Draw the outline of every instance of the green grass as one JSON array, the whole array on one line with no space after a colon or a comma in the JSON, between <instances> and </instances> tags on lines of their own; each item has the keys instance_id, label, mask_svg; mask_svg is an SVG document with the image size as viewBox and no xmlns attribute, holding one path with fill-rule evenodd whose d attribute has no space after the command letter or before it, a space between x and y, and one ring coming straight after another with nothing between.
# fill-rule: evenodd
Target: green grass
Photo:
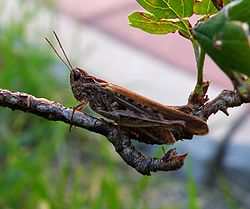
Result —
<instances>
[{"instance_id":1,"label":"green grass","mask_svg":"<svg viewBox=\"0 0 250 209\"><path fill-rule=\"evenodd\" d=\"M5 108L0 108L0 208L26 209L35 208L55 209L72 208L118 208L147 208L147 202L141 203L141 199L148 180L136 174L136 178L127 177L120 170L119 158L109 143L101 137L78 128L69 133L69 126L59 122L50 122L31 114L15 111ZM59 77L55 73L55 66L65 72L64 66L58 64L59 62L48 47L44 49L26 39L26 24L37 14L30 10L17 20L10 20L8 24L0 26L0 88L22 91L40 97L44 97L61 102L65 105L73 106L75 102L70 91L68 78ZM19 2L21 8L25 8L24 2ZM4 5L3 0L0 5Z\"/></svg>"},{"instance_id":2,"label":"green grass","mask_svg":"<svg viewBox=\"0 0 250 209\"><path fill-rule=\"evenodd\" d=\"M225 201L229 209L235 209L239 208L239 207L231 191L229 182L227 180L222 174L218 174L217 178L218 178L217 182L218 182L220 190L221 190L222 196L225 198L223 198Z\"/></svg>"},{"instance_id":3,"label":"green grass","mask_svg":"<svg viewBox=\"0 0 250 209\"><path fill-rule=\"evenodd\" d=\"M158 181L165 183L169 180L165 176L157 175L146 177L137 174L135 170L124 164L109 142L105 138L79 128L75 129L70 133L69 126L60 122L51 122L30 114L4 108L0 108L0 209L70 209L86 209L90 208L97 209L152 209L150 200L155 191L159 192L153 182ZM26 39L27 30L26 26L31 19L35 17L38 7L33 10L25 10L25 1L19 1L20 6L23 10L23 16L16 20L9 18L10 23L0 26L0 88L22 91L38 97L43 97L57 101L67 106L72 106L76 104L70 90L67 72L53 54L49 47L44 48ZM196 185L190 173L187 188L189 202L188 209L198 209ZM159 198L159 203L152 208L157 209L172 209L187 208L178 202L171 204L161 204ZM163 151L159 148L155 156L162 156ZM0 13L4 8L4 1L0 1ZM56 74L58 67L63 76ZM165 189L170 191L175 189L171 187Z\"/></svg>"},{"instance_id":4,"label":"green grass","mask_svg":"<svg viewBox=\"0 0 250 209\"><path fill-rule=\"evenodd\" d=\"M194 177L193 170L193 168L191 160L190 159L187 163L188 171L188 179L187 183L188 205L187 209L201 209L200 205L199 207L199 202L197 198L198 194L197 187Z\"/></svg>"}]
</instances>

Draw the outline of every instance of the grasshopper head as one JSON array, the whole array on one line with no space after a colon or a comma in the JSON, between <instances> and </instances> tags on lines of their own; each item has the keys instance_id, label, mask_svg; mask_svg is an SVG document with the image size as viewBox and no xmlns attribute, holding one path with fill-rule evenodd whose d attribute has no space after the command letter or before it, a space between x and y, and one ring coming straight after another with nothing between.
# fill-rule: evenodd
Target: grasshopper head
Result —
<instances>
[{"instance_id":1,"label":"grasshopper head","mask_svg":"<svg viewBox=\"0 0 250 209\"><path fill-rule=\"evenodd\" d=\"M45 38L56 54L62 62L63 62L70 72L70 82L72 90L74 96L78 101L85 102L89 101L91 96L91 92L88 90L91 89L91 85L89 84L93 83L93 79L88 79L91 77L82 69L73 67L59 39L59 38L55 32L53 31L54 34L59 45L64 56L66 60L66 61L62 58L50 41L46 38ZM85 88L88 87L90 88Z\"/></svg>"},{"instance_id":2,"label":"grasshopper head","mask_svg":"<svg viewBox=\"0 0 250 209\"><path fill-rule=\"evenodd\" d=\"M83 69L79 68L72 68L70 72L70 83L72 91L74 96L78 101L85 102L89 101L91 98L91 87L94 81L90 77Z\"/></svg>"},{"instance_id":3,"label":"grasshopper head","mask_svg":"<svg viewBox=\"0 0 250 209\"><path fill-rule=\"evenodd\" d=\"M84 70L80 68L75 68L75 67L71 69L70 72L70 82L72 86L75 83L82 82L87 78L85 77L89 77L89 76Z\"/></svg>"}]
</instances>

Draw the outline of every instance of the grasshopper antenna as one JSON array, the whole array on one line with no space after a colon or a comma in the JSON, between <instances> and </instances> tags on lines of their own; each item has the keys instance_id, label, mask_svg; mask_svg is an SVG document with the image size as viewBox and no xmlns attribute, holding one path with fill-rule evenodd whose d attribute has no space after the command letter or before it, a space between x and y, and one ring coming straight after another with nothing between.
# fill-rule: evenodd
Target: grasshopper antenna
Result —
<instances>
[{"instance_id":1,"label":"grasshopper antenna","mask_svg":"<svg viewBox=\"0 0 250 209\"><path fill-rule=\"evenodd\" d=\"M74 69L73 68L64 50L58 37L56 33L53 31L54 34L56 38L63 53L68 63L69 64L67 64L57 51L50 41L46 38L45 38L46 40L49 44L58 57L65 65L69 70L70 72Z\"/></svg>"},{"instance_id":2,"label":"grasshopper antenna","mask_svg":"<svg viewBox=\"0 0 250 209\"><path fill-rule=\"evenodd\" d=\"M62 51L69 65L71 70L75 70L74 69L70 61L69 60L67 55L66 52L65 52L63 47L62 46L58 36L57 35L55 31L53 31L53 32L55 36Z\"/></svg>"}]
</instances>

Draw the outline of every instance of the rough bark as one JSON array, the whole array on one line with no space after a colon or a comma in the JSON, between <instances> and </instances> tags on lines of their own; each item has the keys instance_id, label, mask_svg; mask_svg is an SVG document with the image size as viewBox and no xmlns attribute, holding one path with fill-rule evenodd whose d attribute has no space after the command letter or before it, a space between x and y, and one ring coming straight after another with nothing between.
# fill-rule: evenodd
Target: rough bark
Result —
<instances>
[{"instance_id":1,"label":"rough bark","mask_svg":"<svg viewBox=\"0 0 250 209\"><path fill-rule=\"evenodd\" d=\"M126 163L136 169L140 173L144 175L150 175L150 172L174 170L179 169L183 164L186 154L178 156L175 149L169 150L161 159L145 156L134 147L131 143L130 137L125 133L127 132L111 122L107 122L104 120L95 118L83 112L76 111L73 118L71 118L73 109L65 107L57 102L48 100L44 98L37 98L28 94L20 92L13 92L4 89L0 89L0 106L9 108L13 110L20 110L25 112L29 112L52 121L61 121L65 123L77 126L100 134L106 136L108 140L112 143L116 151ZM243 103L240 97L235 91L225 90L213 100L205 104L197 110L193 112L193 114L205 120L213 113L215 114L218 110L220 110L227 114L227 108L239 106Z\"/></svg>"}]
</instances>

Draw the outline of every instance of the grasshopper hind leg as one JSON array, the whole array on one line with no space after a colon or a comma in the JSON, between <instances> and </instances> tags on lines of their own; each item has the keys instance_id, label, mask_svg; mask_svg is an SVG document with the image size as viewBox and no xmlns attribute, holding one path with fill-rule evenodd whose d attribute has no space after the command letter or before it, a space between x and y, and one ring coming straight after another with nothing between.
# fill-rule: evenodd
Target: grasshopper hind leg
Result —
<instances>
[{"instance_id":1,"label":"grasshopper hind leg","mask_svg":"<svg viewBox=\"0 0 250 209\"><path fill-rule=\"evenodd\" d=\"M176 141L175 137L171 131L166 127L142 127L140 128L129 128L128 130L134 139L147 144L160 144L158 145L165 144L174 144Z\"/></svg>"},{"instance_id":2,"label":"grasshopper hind leg","mask_svg":"<svg viewBox=\"0 0 250 209\"><path fill-rule=\"evenodd\" d=\"M130 133L132 138L141 142L148 144L160 144L158 145L167 144L172 144L176 143L176 141L184 139L192 139L193 135L182 130L178 130L178 129L175 130L171 130L167 127L157 126L159 127L150 127L132 128L128 128L127 126L126 130Z\"/></svg>"}]
</instances>

